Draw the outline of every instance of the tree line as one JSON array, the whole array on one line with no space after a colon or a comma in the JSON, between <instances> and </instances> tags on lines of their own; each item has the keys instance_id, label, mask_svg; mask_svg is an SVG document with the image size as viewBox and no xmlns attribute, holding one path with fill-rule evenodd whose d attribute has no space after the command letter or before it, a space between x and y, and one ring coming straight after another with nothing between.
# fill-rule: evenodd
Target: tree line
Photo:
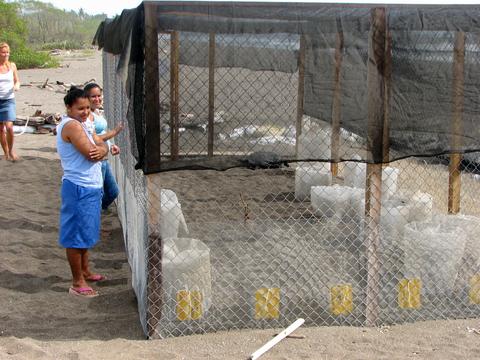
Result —
<instances>
[{"instance_id":1,"label":"tree line","mask_svg":"<svg viewBox=\"0 0 480 360\"><path fill-rule=\"evenodd\" d=\"M21 0L17 2L20 8L21 13L21 17L25 22L28 32L28 43L44 49L61 47L71 49L82 48L91 45L93 37L99 25L107 16L104 14L92 15L86 14L82 8L78 12L59 9L50 4L32 0Z\"/></svg>"},{"instance_id":2,"label":"tree line","mask_svg":"<svg viewBox=\"0 0 480 360\"><path fill-rule=\"evenodd\" d=\"M61 10L48 3L31 0L22 0L11 2L0 0L0 42L8 42L12 49L11 60L15 62L19 68L46 67L57 66L59 61L49 56L47 52L38 50L48 50L56 48L69 49L78 49L90 46L94 35L101 21L106 18L106 14L93 15L86 14L81 8L79 12Z\"/></svg>"}]
</instances>

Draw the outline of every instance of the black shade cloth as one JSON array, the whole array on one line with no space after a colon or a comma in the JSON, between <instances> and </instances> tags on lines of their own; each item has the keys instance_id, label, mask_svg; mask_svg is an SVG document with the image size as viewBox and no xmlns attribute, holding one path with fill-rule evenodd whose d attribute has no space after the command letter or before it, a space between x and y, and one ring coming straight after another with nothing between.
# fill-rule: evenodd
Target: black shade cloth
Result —
<instances>
[{"instance_id":1,"label":"black shade cloth","mask_svg":"<svg viewBox=\"0 0 480 360\"><path fill-rule=\"evenodd\" d=\"M298 70L298 61L300 36L305 38L305 80L304 114L326 127L332 123L335 86L335 50L338 32L343 34L342 60L340 74L340 99L341 128L353 135L353 142L368 144L368 73L370 37L373 5L300 4L296 3L175 2L149 1L157 6L157 25L160 32L178 31L180 35L180 64L188 68L208 68L208 33L217 34L217 55L216 68L247 69L253 71L295 74ZM408 156L430 156L455 152L466 153L480 150L479 102L480 82L480 6L418 6L396 5L386 6L387 26L392 38L392 67L389 106L389 155L387 159L369 155L367 151L357 153L362 161L379 162L391 161ZM161 164L153 170L146 167L145 159L149 154L145 147L145 137L144 96L149 87L144 84L144 4L137 8L123 11L116 19L106 19L98 29L93 42L105 51L120 56L118 74L126 73L125 81L129 103L128 121L131 132L135 134L131 150L143 172L208 168L221 170L245 164L241 155L231 157L227 142L217 149L216 157L224 155L223 161L205 156L187 156L192 152L187 141L180 145L180 153L186 155L174 161L167 156L161 156ZM464 80L460 105L459 123L452 127L454 112L454 38L459 31L465 33L465 55L463 67ZM349 151L334 159L325 154L315 155L295 154L295 147L281 143L267 148L286 160L302 161L307 160L336 161L357 159ZM246 154L266 148L251 142L241 150ZM249 116L235 120L246 128L253 123ZM162 143L161 147L168 155L168 143ZM238 149L238 139L229 143ZM264 125L275 125L275 118Z\"/></svg>"}]
</instances>

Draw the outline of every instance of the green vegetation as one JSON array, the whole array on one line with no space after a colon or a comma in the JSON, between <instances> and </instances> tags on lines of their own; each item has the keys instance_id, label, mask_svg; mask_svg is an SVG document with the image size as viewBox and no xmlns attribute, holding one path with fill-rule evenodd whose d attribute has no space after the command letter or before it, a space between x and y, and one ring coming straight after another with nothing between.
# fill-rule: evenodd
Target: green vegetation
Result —
<instances>
[{"instance_id":1,"label":"green vegetation","mask_svg":"<svg viewBox=\"0 0 480 360\"><path fill-rule=\"evenodd\" d=\"M0 0L0 42L7 42L11 48L11 61L15 62L19 69L27 68L46 67L51 67L58 66L58 61L49 56L48 53L35 51L30 48L27 44L28 29L26 23L20 16L20 9L17 4L11 3L7 3L3 0Z\"/></svg>"},{"instance_id":2,"label":"green vegetation","mask_svg":"<svg viewBox=\"0 0 480 360\"><path fill-rule=\"evenodd\" d=\"M79 12L57 9L52 4L31 0L19 0L15 2L0 0L0 42L8 42L11 48L11 60L16 63L18 68L55 67L59 65L58 60L50 56L48 52L54 49L61 49L68 50L89 48L95 33L101 21L106 18L106 14L94 15L88 15L81 8Z\"/></svg>"},{"instance_id":3,"label":"green vegetation","mask_svg":"<svg viewBox=\"0 0 480 360\"><path fill-rule=\"evenodd\" d=\"M55 58L50 56L47 52L37 51L31 49L24 46L17 48L12 48L11 61L15 63L19 69L34 68L40 68L59 67L59 61Z\"/></svg>"},{"instance_id":4,"label":"green vegetation","mask_svg":"<svg viewBox=\"0 0 480 360\"><path fill-rule=\"evenodd\" d=\"M28 31L28 42L37 48L45 50L58 49L78 49L90 46L96 31L101 21L106 18L106 14L94 15L86 14L81 8L78 12L61 10L48 3L44 3L33 0L19 0L18 3L20 7L22 16L26 24Z\"/></svg>"}]
</instances>

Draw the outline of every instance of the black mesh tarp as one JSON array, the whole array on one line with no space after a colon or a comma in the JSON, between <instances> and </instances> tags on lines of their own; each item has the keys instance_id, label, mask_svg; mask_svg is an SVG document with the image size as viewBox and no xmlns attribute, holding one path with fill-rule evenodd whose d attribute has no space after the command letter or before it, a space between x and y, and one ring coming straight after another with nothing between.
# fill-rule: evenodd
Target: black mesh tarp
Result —
<instances>
[{"instance_id":1,"label":"black mesh tarp","mask_svg":"<svg viewBox=\"0 0 480 360\"><path fill-rule=\"evenodd\" d=\"M204 100L208 95L208 54L209 34L216 35L216 106L230 117L215 132L214 156L207 154L207 132L202 133L182 123L178 157L171 157L168 136L171 132L168 113L158 116L166 136L158 135L162 155L158 166L148 168L146 160L150 155L144 141L149 127L145 124L144 109L148 106L143 99L149 87L144 82L144 6L123 12L121 16L103 22L96 33L95 43L108 52L121 55L118 72L124 75L129 102L129 127L135 135L131 150L138 161L137 167L149 172L186 168L207 168L222 169L250 164L244 159L253 152L267 150L276 153L281 160L296 161L311 160L336 161L358 159L371 162L386 162L409 156L432 156L455 152L467 153L480 150L479 104L480 72L479 24L480 6L385 6L386 33L391 37L391 70L386 88L381 91L389 135L371 140L371 94L368 87L372 60L372 5L347 5L282 3L152 2L156 7L157 25L160 39L173 31L178 32L180 40L180 87L186 89L180 94L181 108L190 109L186 117L199 119L194 125L205 130L208 106ZM279 87L278 93L261 90L284 78L278 74L298 74L301 37L305 42L303 116L309 124L314 123L329 131L336 111L340 113L340 129L346 136L341 146L362 151L343 151L335 158L328 152L309 154L298 150L299 134L285 135L297 124L295 115L278 114L279 105L298 95L296 91L286 94L281 91L297 79L292 78ZM160 78L162 82L162 64L167 64L163 79L169 82L168 49L159 55ZM342 34L341 59L338 81L335 74L338 34ZM276 129L275 135L254 135L264 127ZM229 85L240 78L244 71L248 72L233 91ZM168 90L159 101L169 104ZM245 92L253 102L239 100ZM376 67L381 79L386 76L381 67ZM304 135L313 128L302 124ZM383 147L382 152L375 151L372 147ZM340 95L335 106L336 88Z\"/></svg>"}]
</instances>

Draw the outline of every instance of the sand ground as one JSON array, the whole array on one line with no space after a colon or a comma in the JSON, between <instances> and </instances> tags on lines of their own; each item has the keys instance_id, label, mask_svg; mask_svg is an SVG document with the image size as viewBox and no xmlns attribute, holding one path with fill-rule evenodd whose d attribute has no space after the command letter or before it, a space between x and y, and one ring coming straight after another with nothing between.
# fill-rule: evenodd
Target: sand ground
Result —
<instances>
[{"instance_id":1,"label":"sand ground","mask_svg":"<svg viewBox=\"0 0 480 360\"><path fill-rule=\"evenodd\" d=\"M145 341L139 324L135 297L128 281L129 269L124 251L121 227L114 209L102 218L102 240L92 252L91 261L95 270L108 276L108 280L98 286L101 296L90 300L77 298L67 294L70 274L63 250L57 244L61 167L55 147L54 135L25 135L16 137L16 150L23 159L15 164L0 159L0 187L2 209L0 219L0 359L244 359L279 331L271 330L244 330L151 341ZM398 326L378 328L335 327L301 328L296 332L305 339L286 339L265 355L263 359L383 359L470 359L479 358L480 333L470 329L480 329L480 319L420 322ZM20 71L22 83L39 82L47 80L80 83L94 78L101 83L101 57L99 53L78 53L65 56L62 63L70 65L57 69ZM17 95L18 115L30 115L38 108L45 112L63 112L62 92L42 89L24 86Z\"/></svg>"}]
</instances>

